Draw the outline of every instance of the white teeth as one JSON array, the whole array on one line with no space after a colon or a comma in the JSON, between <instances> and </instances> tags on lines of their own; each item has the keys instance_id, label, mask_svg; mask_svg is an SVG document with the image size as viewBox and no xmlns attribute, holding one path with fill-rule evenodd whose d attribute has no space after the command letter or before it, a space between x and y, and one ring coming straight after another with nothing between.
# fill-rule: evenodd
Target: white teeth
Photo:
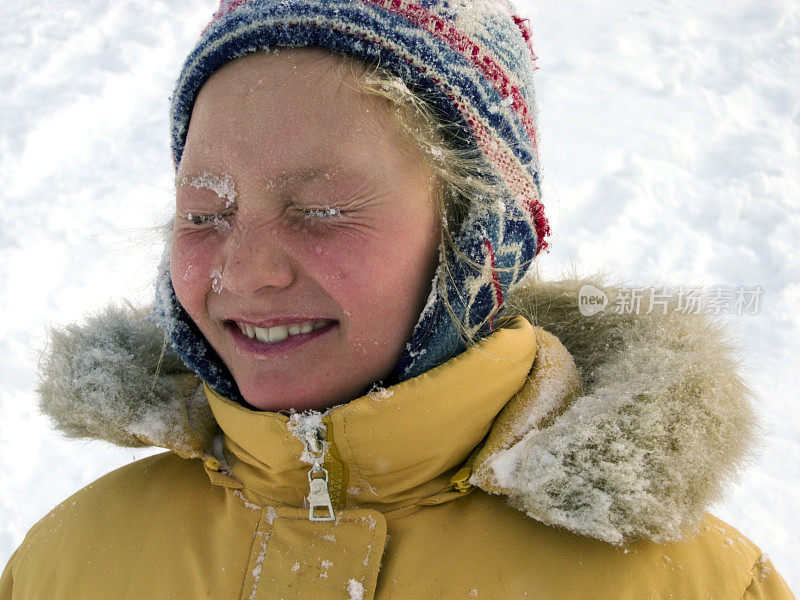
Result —
<instances>
[{"instance_id":1,"label":"white teeth","mask_svg":"<svg viewBox=\"0 0 800 600\"><path fill-rule=\"evenodd\" d=\"M272 343L279 342L285 340L288 336L288 329L284 326L278 326L269 328L269 342Z\"/></svg>"},{"instance_id":2,"label":"white teeth","mask_svg":"<svg viewBox=\"0 0 800 600\"><path fill-rule=\"evenodd\" d=\"M329 322L323 320L319 321L309 321L304 323L288 326L278 326L267 328L254 327L248 324L237 323L242 333L251 339L256 339L260 342L265 343L274 343L283 341L289 337L312 332L326 326Z\"/></svg>"}]
</instances>

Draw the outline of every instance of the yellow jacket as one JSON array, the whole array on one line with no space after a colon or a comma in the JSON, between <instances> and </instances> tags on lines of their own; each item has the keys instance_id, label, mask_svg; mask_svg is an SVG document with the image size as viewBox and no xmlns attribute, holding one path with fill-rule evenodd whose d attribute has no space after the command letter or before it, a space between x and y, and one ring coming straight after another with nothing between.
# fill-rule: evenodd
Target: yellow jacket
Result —
<instances>
[{"instance_id":1,"label":"yellow jacket","mask_svg":"<svg viewBox=\"0 0 800 600\"><path fill-rule=\"evenodd\" d=\"M160 405L151 397L138 400L137 408L75 407L74 397L95 398L87 389L75 390L74 362L58 362L98 343L84 329L68 332L58 340L45 374L43 405L72 435L92 435L128 444L147 442L171 447L173 451L138 461L105 476L68 499L33 527L0 578L0 600L81 598L358 599L652 599L782 600L794 597L759 548L703 509L718 492L720 479L734 468L752 427L751 407L714 327L705 321L606 314L592 320L564 319L574 301L572 285L528 293L514 308L559 332L558 337L520 317L506 319L501 328L470 350L420 377L369 394L324 414L287 415L251 411L216 394L173 365L163 367L171 397ZM137 313L103 317L118 331L141 332L148 328ZM328 516L324 504L330 498L334 520L311 521L308 505L311 485L324 490L316 495L315 516ZM572 356L559 336L575 348Z\"/></svg>"}]
</instances>

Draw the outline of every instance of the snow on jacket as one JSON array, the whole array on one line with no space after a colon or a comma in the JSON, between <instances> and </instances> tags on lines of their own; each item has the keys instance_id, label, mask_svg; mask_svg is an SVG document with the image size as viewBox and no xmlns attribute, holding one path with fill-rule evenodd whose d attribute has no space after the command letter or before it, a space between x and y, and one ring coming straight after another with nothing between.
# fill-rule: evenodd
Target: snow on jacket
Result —
<instances>
[{"instance_id":1,"label":"snow on jacket","mask_svg":"<svg viewBox=\"0 0 800 600\"><path fill-rule=\"evenodd\" d=\"M212 392L169 355L159 360L164 337L140 310L116 309L54 335L41 389L42 407L68 435L100 438L124 445L152 444L173 450L132 463L101 478L62 503L32 528L0 578L0 599L125 598L314 599L653 599L782 600L794 597L761 551L733 528L704 512L750 448L755 426L748 391L736 373L736 362L723 332L705 318L674 313L579 315L576 296L580 281L529 284L510 299L507 315L496 332L465 353L418 377L331 409L324 417L251 411ZM310 462L322 449L334 521L310 521L308 507ZM309 431L322 445L310 448Z\"/></svg>"}]
</instances>

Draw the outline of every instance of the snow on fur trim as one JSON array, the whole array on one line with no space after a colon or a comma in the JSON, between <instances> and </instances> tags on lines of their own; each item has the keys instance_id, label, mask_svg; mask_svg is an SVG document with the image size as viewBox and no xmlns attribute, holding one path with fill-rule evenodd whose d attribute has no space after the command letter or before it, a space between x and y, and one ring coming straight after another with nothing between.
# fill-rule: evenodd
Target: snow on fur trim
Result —
<instances>
[{"instance_id":1,"label":"snow on fur trim","mask_svg":"<svg viewBox=\"0 0 800 600\"><path fill-rule=\"evenodd\" d=\"M648 314L644 304L640 315L604 311L586 318L578 310L578 291L585 282L605 291L613 304L618 291L596 280L571 280L555 284L529 283L509 300L509 312L523 315L559 338L576 362L585 389L539 425L531 420L519 420L519 427L508 431L502 448L478 460L471 482L489 491L508 495L512 505L538 520L618 545L636 537L661 542L677 540L698 524L707 506L720 498L725 482L731 480L751 450L757 428L750 392L737 373L734 347L720 326L703 315L686 316L675 312ZM526 398L533 408L547 400Z\"/></svg>"},{"instance_id":2,"label":"snow on fur trim","mask_svg":"<svg viewBox=\"0 0 800 600\"><path fill-rule=\"evenodd\" d=\"M171 448L183 457L197 457L206 455L218 428L202 391L199 379L171 352L164 353L165 341L163 332L148 317L150 310L137 310L129 306L110 306L102 312L87 319L85 323L51 331L48 344L40 364L41 383L38 387L41 411L51 417L57 428L69 437L101 439L120 446L137 447L152 445Z\"/></svg>"}]
</instances>

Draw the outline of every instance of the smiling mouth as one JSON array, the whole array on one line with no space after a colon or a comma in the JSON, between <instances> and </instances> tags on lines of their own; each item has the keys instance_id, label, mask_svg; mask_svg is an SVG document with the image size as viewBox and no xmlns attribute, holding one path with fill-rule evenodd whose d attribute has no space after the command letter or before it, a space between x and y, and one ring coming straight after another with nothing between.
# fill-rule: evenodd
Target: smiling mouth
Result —
<instances>
[{"instance_id":1,"label":"smiling mouth","mask_svg":"<svg viewBox=\"0 0 800 600\"><path fill-rule=\"evenodd\" d=\"M307 334L325 327L335 322L324 320L312 320L304 322L288 325L280 325L267 328L256 327L246 323L239 322L235 322L236 326L239 328L243 335L250 339L266 344L282 342L290 337Z\"/></svg>"}]
</instances>

